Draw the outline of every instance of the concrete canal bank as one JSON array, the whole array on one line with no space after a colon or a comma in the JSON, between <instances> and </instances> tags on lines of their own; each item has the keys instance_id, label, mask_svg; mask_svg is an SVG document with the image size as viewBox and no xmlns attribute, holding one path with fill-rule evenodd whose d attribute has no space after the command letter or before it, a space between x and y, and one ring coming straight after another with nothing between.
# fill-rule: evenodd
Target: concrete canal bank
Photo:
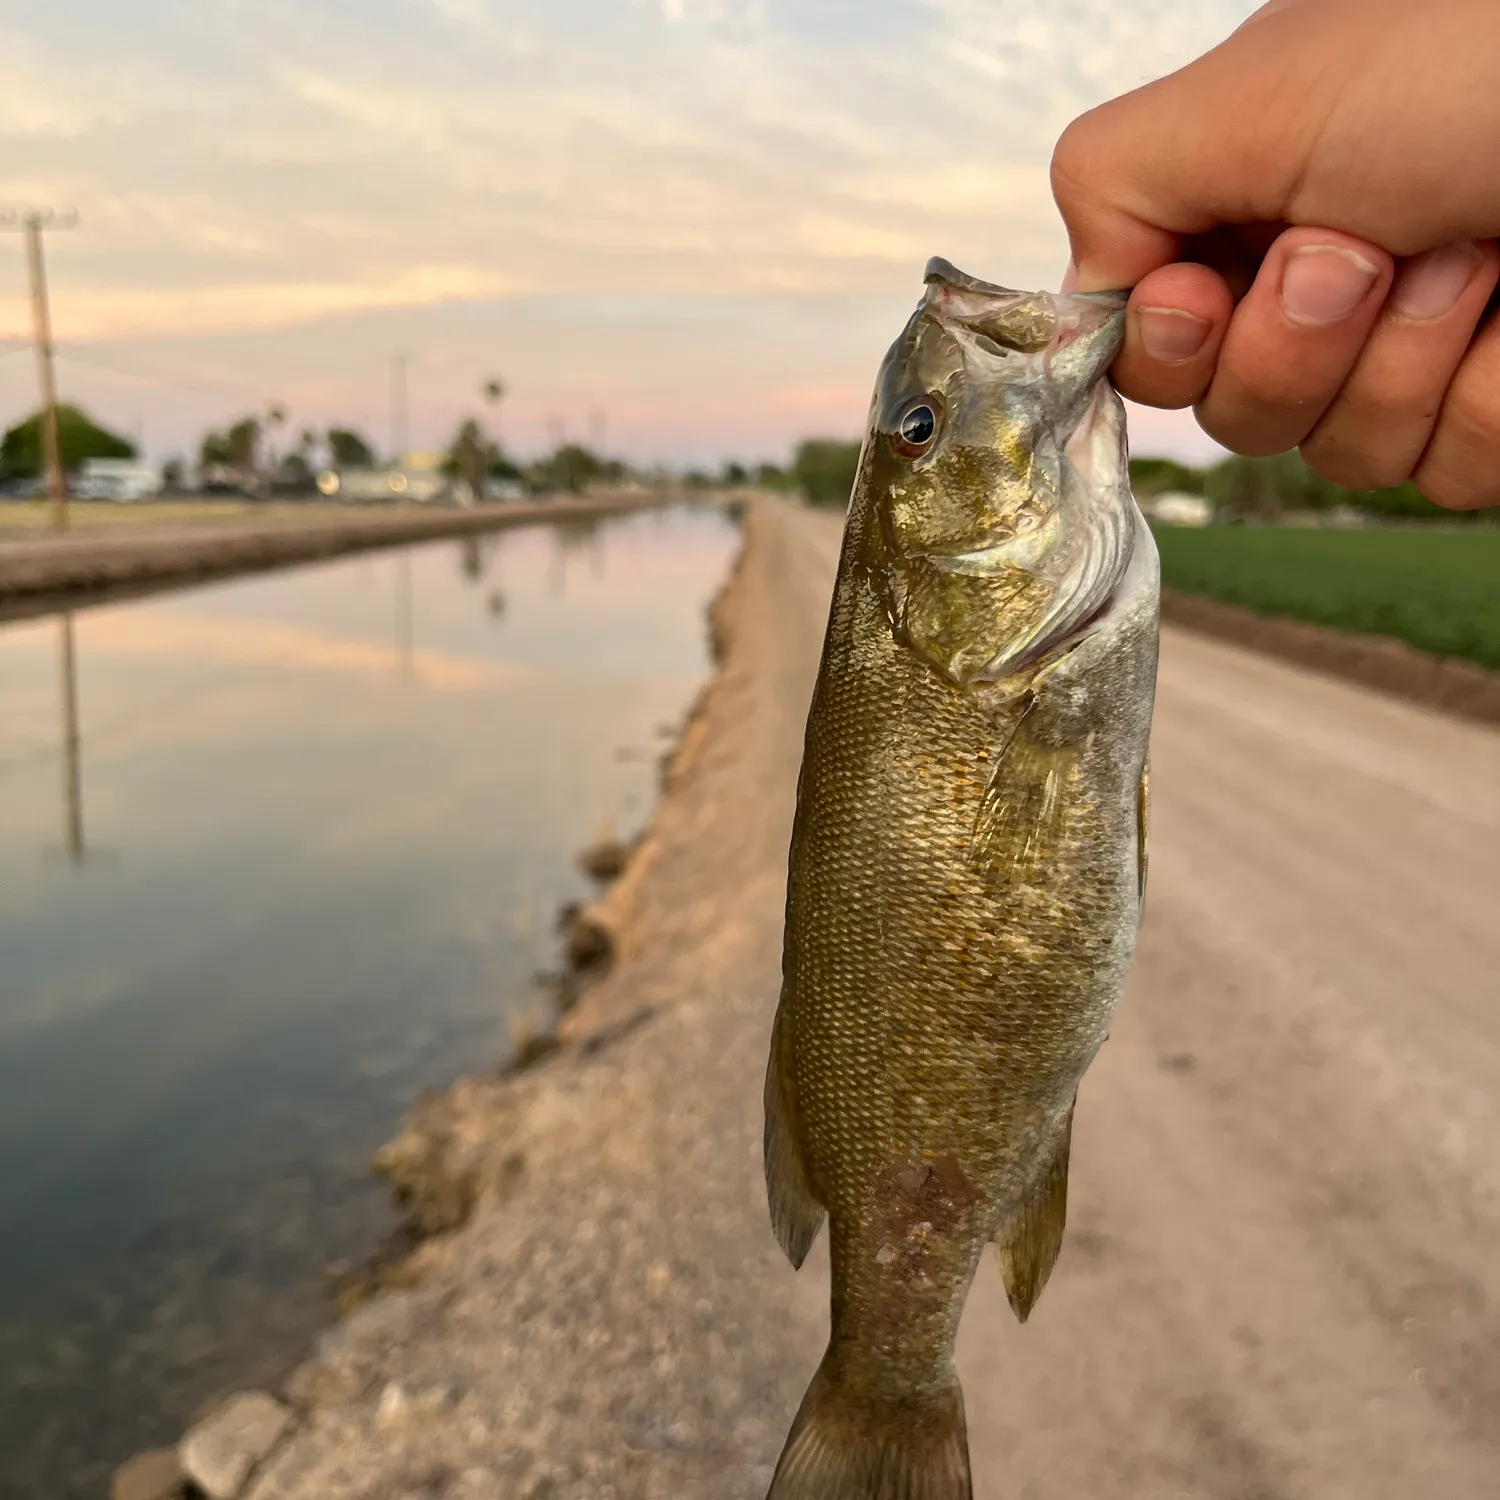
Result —
<instances>
[{"instance_id":1,"label":"concrete canal bank","mask_svg":"<svg viewBox=\"0 0 1500 1500\"><path fill-rule=\"evenodd\" d=\"M605 492L582 498L512 503L465 509L348 509L345 513L263 521L239 519L188 526L113 527L9 541L0 546L0 621L66 608L71 599L128 598L168 586L330 558L353 552L489 532L536 523L594 519L642 508L693 500L694 493L676 491Z\"/></svg>"},{"instance_id":2,"label":"concrete canal bank","mask_svg":"<svg viewBox=\"0 0 1500 1500\"><path fill-rule=\"evenodd\" d=\"M1068 1239L1048 1293L1025 1330L1013 1325L994 1266L981 1267L959 1343L979 1500L1168 1496L1489 1500L1500 1465L1500 1170L1485 1143L1500 1137L1500 1016L1485 1002L1500 956L1490 905L1500 877L1500 737L1200 636L1165 634L1156 741L1152 889L1145 932L1120 1021L1085 1085L1076 1128ZM262 1500L762 1500L785 1430L826 1337L826 1263L821 1244L800 1276L782 1260L767 1223L760 1169L760 1085L779 972L785 857L806 716L842 519L764 500L750 509L743 555L713 618L720 665L671 762L652 828L592 917L614 957L564 1021L562 1043L519 1073L476 1075L420 1103L380 1164L407 1201L415 1233L379 1270L384 1287L330 1331L280 1389L227 1406L188 1436L182 1453L208 1493Z\"/></svg>"}]
</instances>

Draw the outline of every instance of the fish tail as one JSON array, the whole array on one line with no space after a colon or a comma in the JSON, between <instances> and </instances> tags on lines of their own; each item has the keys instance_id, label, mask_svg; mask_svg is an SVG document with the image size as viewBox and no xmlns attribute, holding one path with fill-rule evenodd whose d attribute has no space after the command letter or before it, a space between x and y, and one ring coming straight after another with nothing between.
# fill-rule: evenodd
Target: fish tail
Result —
<instances>
[{"instance_id":1,"label":"fish tail","mask_svg":"<svg viewBox=\"0 0 1500 1500\"><path fill-rule=\"evenodd\" d=\"M901 1405L865 1403L839 1379L831 1350L820 1366L800 1406L766 1500L973 1500L962 1392L955 1375L945 1389L915 1394Z\"/></svg>"}]
</instances>

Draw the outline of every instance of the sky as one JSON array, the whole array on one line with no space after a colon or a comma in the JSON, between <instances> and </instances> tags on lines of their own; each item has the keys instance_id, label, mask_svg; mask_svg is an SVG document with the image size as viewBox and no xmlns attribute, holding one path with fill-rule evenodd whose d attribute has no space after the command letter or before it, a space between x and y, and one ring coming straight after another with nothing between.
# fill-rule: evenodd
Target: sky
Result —
<instances>
[{"instance_id":1,"label":"sky","mask_svg":"<svg viewBox=\"0 0 1500 1500\"><path fill-rule=\"evenodd\" d=\"M974 274L1020 288L1056 286L1067 249L1047 184L1051 143L1076 113L1180 65L1220 40L1254 9L1249 0L498 0L48 0L0 0L6 86L0 93L0 205L76 210L77 227L49 235L47 252L61 392L158 455L193 451L204 429L277 403L295 426L356 425L384 451L393 445L392 362L405 356L410 447L439 447L467 414L480 415L522 456L565 438L597 442L640 463L782 459L801 436L858 436L877 364L919 296L926 257L940 253ZM19 236L0 236L0 423L7 425L35 403L24 264ZM1217 451L1187 415L1132 411L1134 448L1202 458ZM479 388L494 375L508 386L502 405L486 409Z\"/></svg>"}]
</instances>

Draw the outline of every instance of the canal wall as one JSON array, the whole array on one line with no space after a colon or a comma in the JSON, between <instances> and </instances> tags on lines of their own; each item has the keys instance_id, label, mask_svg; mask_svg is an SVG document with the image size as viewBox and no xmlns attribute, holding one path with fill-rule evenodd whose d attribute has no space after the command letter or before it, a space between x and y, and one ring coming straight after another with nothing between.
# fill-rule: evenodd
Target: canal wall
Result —
<instances>
[{"instance_id":1,"label":"canal wall","mask_svg":"<svg viewBox=\"0 0 1500 1500\"><path fill-rule=\"evenodd\" d=\"M185 526L94 528L89 531L7 542L0 546L0 620L16 619L101 600L133 597L170 586L326 559L353 552L484 533L530 524L591 520L634 510L708 498L703 492L676 490L608 491L584 497L432 511L351 509L346 514L266 521L238 520ZM714 500L735 499L715 491Z\"/></svg>"}]
</instances>

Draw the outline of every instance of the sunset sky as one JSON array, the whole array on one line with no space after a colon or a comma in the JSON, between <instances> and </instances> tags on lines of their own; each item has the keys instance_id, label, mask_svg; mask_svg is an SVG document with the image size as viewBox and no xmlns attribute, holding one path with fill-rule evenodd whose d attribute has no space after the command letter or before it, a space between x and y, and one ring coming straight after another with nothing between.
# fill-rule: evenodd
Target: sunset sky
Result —
<instances>
[{"instance_id":1,"label":"sunset sky","mask_svg":"<svg viewBox=\"0 0 1500 1500\"><path fill-rule=\"evenodd\" d=\"M1253 9L1250 0L750 0L314 0L53 0L45 7L0 0L6 84L0 95L0 203L77 209L79 225L48 240L62 391L159 454L193 449L204 427L279 401L297 424L353 423L388 447L391 360L409 356L412 445L443 443L493 373L511 387L498 424L512 449L534 453L561 431L647 462L781 457L801 435L858 433L877 362L918 296L924 259L938 252L977 274L1020 287L1056 285L1067 253L1046 180L1053 139L1081 109L1177 66L1220 39ZM13 421L34 402L21 243L0 238L0 424ZM1215 451L1186 416L1133 414L1135 448L1203 456Z\"/></svg>"}]
</instances>

